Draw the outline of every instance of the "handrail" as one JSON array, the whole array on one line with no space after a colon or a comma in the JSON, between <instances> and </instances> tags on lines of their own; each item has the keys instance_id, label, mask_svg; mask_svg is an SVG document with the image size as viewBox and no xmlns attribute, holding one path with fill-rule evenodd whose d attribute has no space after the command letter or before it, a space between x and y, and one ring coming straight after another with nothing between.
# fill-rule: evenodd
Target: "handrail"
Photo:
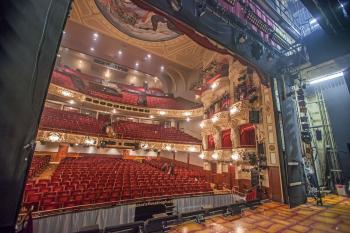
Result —
<instances>
[{"instance_id":1,"label":"handrail","mask_svg":"<svg viewBox=\"0 0 350 233\"><path fill-rule=\"evenodd\" d=\"M63 214L79 212L104 208L108 208L125 205L135 204L139 204L147 202L155 202L171 200L176 198L195 197L203 196L218 195L227 195L227 193L219 193L215 194L212 190L207 192L198 192L195 194L180 194L167 195L145 198L135 198L109 202L99 203L83 205L79 205L71 207L67 207L49 210L37 211L32 213L33 219L38 219L56 215ZM25 214L21 213L20 216Z\"/></svg>"},{"instance_id":2,"label":"handrail","mask_svg":"<svg viewBox=\"0 0 350 233\"><path fill-rule=\"evenodd\" d=\"M156 139L138 138L124 137L122 133L121 135L123 136L119 137L111 137L106 134L92 134L94 133L88 134L86 134L88 133L77 130L76 131L61 129L57 128L45 127L39 127L39 130L48 131L58 132L76 134L80 134L80 132L82 136L89 136L102 138L106 138L124 140L135 141L158 142L168 143L177 144L199 145L201 145L201 141L197 139L199 141L197 142L193 142L176 140L164 139Z\"/></svg>"}]
</instances>

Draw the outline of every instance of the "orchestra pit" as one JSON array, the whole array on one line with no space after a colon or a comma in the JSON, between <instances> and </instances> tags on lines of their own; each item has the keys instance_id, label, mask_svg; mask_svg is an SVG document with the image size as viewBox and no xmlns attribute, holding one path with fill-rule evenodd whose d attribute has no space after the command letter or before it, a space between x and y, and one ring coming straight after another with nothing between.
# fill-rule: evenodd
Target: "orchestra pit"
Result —
<instances>
[{"instance_id":1,"label":"orchestra pit","mask_svg":"<svg viewBox=\"0 0 350 233\"><path fill-rule=\"evenodd\" d=\"M297 0L94 0L28 1L17 0L1 3L0 70L0 181L1 187L0 232L43 233L110 233L265 232L350 232L350 130L347 117L350 113L350 45L350 5L349 1Z\"/></svg>"}]
</instances>

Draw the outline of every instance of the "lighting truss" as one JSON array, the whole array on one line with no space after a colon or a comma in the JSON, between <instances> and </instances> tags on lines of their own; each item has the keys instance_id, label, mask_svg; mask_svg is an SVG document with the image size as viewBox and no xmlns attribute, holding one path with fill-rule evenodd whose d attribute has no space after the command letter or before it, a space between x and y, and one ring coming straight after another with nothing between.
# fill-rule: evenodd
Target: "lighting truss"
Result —
<instances>
[{"instance_id":1,"label":"lighting truss","mask_svg":"<svg viewBox=\"0 0 350 233\"><path fill-rule=\"evenodd\" d=\"M257 15L255 13L249 6L245 9L246 11L246 17L248 21L254 25L259 29L265 33L267 34L272 32L274 30Z\"/></svg>"},{"instance_id":2,"label":"lighting truss","mask_svg":"<svg viewBox=\"0 0 350 233\"><path fill-rule=\"evenodd\" d=\"M272 32L270 35L270 39L272 40L283 48L283 49L288 50L291 46L290 44L279 35L276 32Z\"/></svg>"}]
</instances>

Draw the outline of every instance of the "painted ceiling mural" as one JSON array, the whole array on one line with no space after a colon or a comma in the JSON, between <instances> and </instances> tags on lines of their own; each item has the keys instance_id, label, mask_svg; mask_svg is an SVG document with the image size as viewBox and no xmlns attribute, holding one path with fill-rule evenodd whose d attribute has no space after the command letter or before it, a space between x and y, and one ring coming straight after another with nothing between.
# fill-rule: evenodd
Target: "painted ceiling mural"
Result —
<instances>
[{"instance_id":1,"label":"painted ceiling mural","mask_svg":"<svg viewBox=\"0 0 350 233\"><path fill-rule=\"evenodd\" d=\"M138 7L130 0L95 0L96 5L97 5L101 12L110 22L114 26L119 30L128 35L134 38L147 41L164 41L173 39L179 36L180 33L172 23L168 21L165 17L155 14L154 12L145 10Z\"/></svg>"}]
</instances>

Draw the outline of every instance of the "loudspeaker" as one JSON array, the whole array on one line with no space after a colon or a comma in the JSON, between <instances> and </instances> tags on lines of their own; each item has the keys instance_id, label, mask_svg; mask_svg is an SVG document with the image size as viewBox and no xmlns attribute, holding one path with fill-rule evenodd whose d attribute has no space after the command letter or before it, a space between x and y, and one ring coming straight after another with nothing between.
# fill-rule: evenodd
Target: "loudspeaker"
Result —
<instances>
[{"instance_id":1,"label":"loudspeaker","mask_svg":"<svg viewBox=\"0 0 350 233\"><path fill-rule=\"evenodd\" d=\"M259 118L260 112L258 111L250 111L249 114L249 123L254 124L258 124L259 122Z\"/></svg>"}]
</instances>

